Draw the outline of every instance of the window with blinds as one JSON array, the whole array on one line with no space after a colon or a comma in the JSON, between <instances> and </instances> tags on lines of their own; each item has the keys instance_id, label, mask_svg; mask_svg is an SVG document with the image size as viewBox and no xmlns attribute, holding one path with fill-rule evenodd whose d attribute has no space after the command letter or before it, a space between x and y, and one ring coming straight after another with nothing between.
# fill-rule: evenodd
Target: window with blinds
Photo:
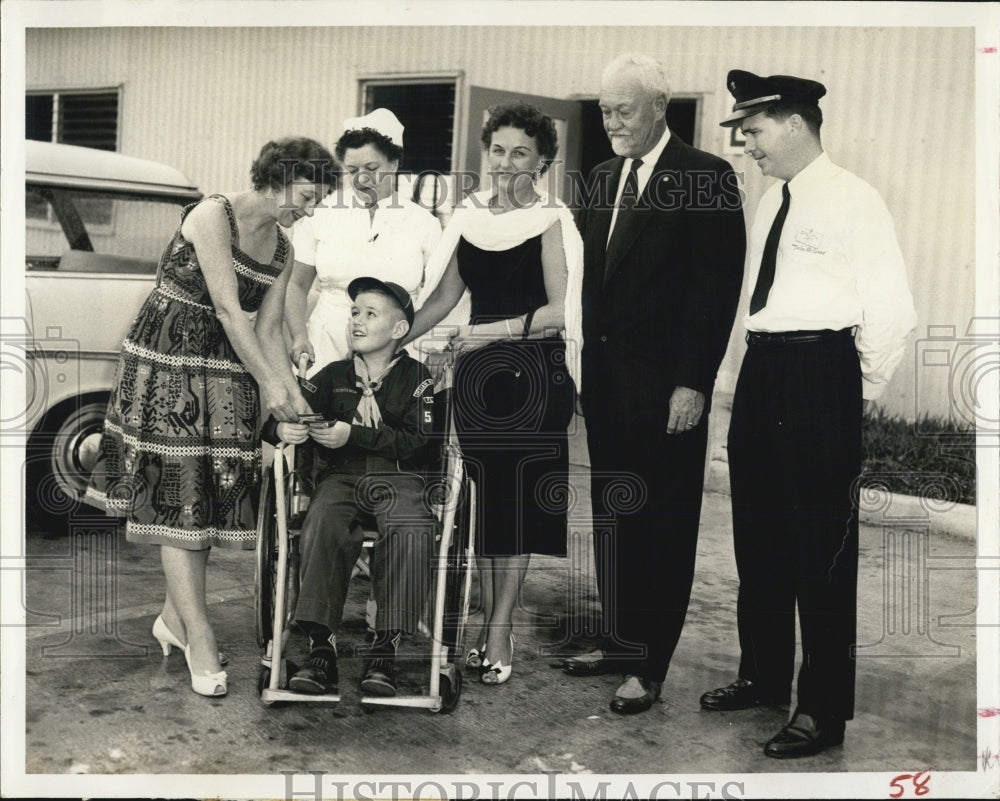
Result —
<instances>
[{"instance_id":1,"label":"window with blinds","mask_svg":"<svg viewBox=\"0 0 1000 801\"><path fill-rule=\"evenodd\" d=\"M118 90L79 92L30 92L26 94L26 122L25 135L27 139L75 145L111 151L117 151L119 96ZM82 221L103 231L111 230L114 219L114 208L111 200L103 197L91 197L78 200L78 210ZM26 218L51 227L56 226L56 220L49 205L30 190L26 197Z\"/></svg>"},{"instance_id":2,"label":"window with blinds","mask_svg":"<svg viewBox=\"0 0 1000 801\"><path fill-rule=\"evenodd\" d=\"M378 108L386 108L392 111L404 126L404 155L399 172L417 175L428 171L447 174L451 171L456 88L454 79L431 81L411 79L402 81L372 80L363 82L364 114Z\"/></svg>"},{"instance_id":3,"label":"window with blinds","mask_svg":"<svg viewBox=\"0 0 1000 801\"><path fill-rule=\"evenodd\" d=\"M31 92L26 95L26 126L25 135L27 139L63 143L113 151L117 150L118 132L119 90L103 90L80 92Z\"/></svg>"}]
</instances>

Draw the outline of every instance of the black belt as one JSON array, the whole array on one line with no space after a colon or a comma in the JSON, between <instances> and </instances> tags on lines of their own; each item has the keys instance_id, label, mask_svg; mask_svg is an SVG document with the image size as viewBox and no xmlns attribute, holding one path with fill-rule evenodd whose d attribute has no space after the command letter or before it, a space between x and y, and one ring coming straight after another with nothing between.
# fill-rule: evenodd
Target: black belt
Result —
<instances>
[{"instance_id":1,"label":"black belt","mask_svg":"<svg viewBox=\"0 0 1000 801\"><path fill-rule=\"evenodd\" d=\"M842 335L850 335L852 329L844 329L836 331L828 329L822 330L805 330L781 332L767 332L747 331L746 340L749 345L768 344L793 344L818 342Z\"/></svg>"}]
</instances>

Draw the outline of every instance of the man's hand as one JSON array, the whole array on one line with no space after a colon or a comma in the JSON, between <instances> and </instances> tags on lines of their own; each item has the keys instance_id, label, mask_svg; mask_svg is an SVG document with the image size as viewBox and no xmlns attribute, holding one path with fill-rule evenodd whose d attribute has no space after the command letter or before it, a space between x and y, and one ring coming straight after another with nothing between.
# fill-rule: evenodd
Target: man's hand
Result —
<instances>
[{"instance_id":1,"label":"man's hand","mask_svg":"<svg viewBox=\"0 0 1000 801\"><path fill-rule=\"evenodd\" d=\"M342 421L338 421L331 427L322 427L313 425L309 427L309 436L318 443L328 448L334 449L339 448L346 444L349 438L351 430L351 425Z\"/></svg>"},{"instance_id":2,"label":"man's hand","mask_svg":"<svg viewBox=\"0 0 1000 801\"><path fill-rule=\"evenodd\" d=\"M684 433L694 428L700 422L704 408L704 393L685 387L676 387L669 400L669 416L666 430L667 434Z\"/></svg>"}]
</instances>

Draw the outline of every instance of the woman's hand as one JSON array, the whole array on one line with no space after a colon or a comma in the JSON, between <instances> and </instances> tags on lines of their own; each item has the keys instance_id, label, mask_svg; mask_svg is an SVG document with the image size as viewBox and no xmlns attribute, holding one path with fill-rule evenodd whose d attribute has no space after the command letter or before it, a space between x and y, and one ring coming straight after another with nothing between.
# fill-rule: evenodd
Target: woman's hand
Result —
<instances>
[{"instance_id":1,"label":"woman's hand","mask_svg":"<svg viewBox=\"0 0 1000 801\"><path fill-rule=\"evenodd\" d=\"M273 378L260 383L261 404L263 416L272 415L280 423L288 423L297 422L300 413L306 413L310 411L308 405L299 392L293 393L282 381Z\"/></svg>"},{"instance_id":2,"label":"woman's hand","mask_svg":"<svg viewBox=\"0 0 1000 801\"><path fill-rule=\"evenodd\" d=\"M308 425L301 423L292 423L282 422L277 425L277 434L280 440L287 443L296 445L300 444L306 440L308 436Z\"/></svg>"},{"instance_id":3,"label":"woman's hand","mask_svg":"<svg viewBox=\"0 0 1000 801\"><path fill-rule=\"evenodd\" d=\"M301 356L305 355L308 360L308 365L312 365L315 361L315 351L313 346L307 336L303 334L294 338L289 350L289 356L293 364L299 365Z\"/></svg>"},{"instance_id":4,"label":"woman's hand","mask_svg":"<svg viewBox=\"0 0 1000 801\"><path fill-rule=\"evenodd\" d=\"M295 415L295 419L297 422L301 415L312 413L312 409L302 394L297 384L295 384L288 390L292 398L293 408Z\"/></svg>"},{"instance_id":5,"label":"woman's hand","mask_svg":"<svg viewBox=\"0 0 1000 801\"><path fill-rule=\"evenodd\" d=\"M495 339L475 325L457 326L454 333L450 336L449 343L453 351L457 356L475 350L493 342Z\"/></svg>"},{"instance_id":6,"label":"woman's hand","mask_svg":"<svg viewBox=\"0 0 1000 801\"><path fill-rule=\"evenodd\" d=\"M328 448L334 449L339 448L346 444L349 438L351 430L351 425L342 421L337 421L333 426L329 427L319 426L315 425L309 426L309 436L318 443Z\"/></svg>"},{"instance_id":7,"label":"woman's hand","mask_svg":"<svg viewBox=\"0 0 1000 801\"><path fill-rule=\"evenodd\" d=\"M451 349L446 347L445 350L430 352L427 356L425 364L436 386L440 381L442 376L446 368L454 363L454 355Z\"/></svg>"}]
</instances>

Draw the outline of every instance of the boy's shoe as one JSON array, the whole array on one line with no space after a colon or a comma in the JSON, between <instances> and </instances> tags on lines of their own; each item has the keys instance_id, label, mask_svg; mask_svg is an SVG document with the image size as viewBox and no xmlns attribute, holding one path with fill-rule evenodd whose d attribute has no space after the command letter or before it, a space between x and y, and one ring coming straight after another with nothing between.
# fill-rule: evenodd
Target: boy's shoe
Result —
<instances>
[{"instance_id":1,"label":"boy's shoe","mask_svg":"<svg viewBox=\"0 0 1000 801\"><path fill-rule=\"evenodd\" d=\"M378 631L375 636L360 686L363 693L369 695L391 697L397 694L394 676L396 650L401 638L401 633L397 631Z\"/></svg>"},{"instance_id":2,"label":"boy's shoe","mask_svg":"<svg viewBox=\"0 0 1000 801\"><path fill-rule=\"evenodd\" d=\"M314 649L303 667L293 675L289 681L289 687L293 692L307 694L319 695L338 692L339 675L336 651L328 648Z\"/></svg>"},{"instance_id":3,"label":"boy's shoe","mask_svg":"<svg viewBox=\"0 0 1000 801\"><path fill-rule=\"evenodd\" d=\"M335 634L329 629L321 625L307 622L303 626L308 633L310 645L310 654L303 668L297 671L289 680L289 687L293 692L317 695L337 692L339 680Z\"/></svg>"},{"instance_id":4,"label":"boy's shoe","mask_svg":"<svg viewBox=\"0 0 1000 801\"><path fill-rule=\"evenodd\" d=\"M364 694L377 696L394 697L397 693L394 675L394 656L382 656L369 659L366 665L361 685L361 690Z\"/></svg>"}]
</instances>

